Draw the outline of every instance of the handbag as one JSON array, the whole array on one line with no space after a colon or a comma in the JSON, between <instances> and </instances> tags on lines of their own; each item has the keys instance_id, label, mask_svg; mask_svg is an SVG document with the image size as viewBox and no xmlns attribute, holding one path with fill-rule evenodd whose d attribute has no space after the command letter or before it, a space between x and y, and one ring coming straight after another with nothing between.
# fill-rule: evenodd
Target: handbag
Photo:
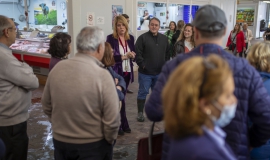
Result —
<instances>
[{"instance_id":1,"label":"handbag","mask_svg":"<svg viewBox=\"0 0 270 160\"><path fill-rule=\"evenodd\" d=\"M137 160L160 160L162 155L162 150L163 132L161 133L157 133L153 134L153 132L155 123L154 121L150 129L149 136L150 137L141 138L138 143L138 149L137 156Z\"/></svg>"},{"instance_id":2,"label":"handbag","mask_svg":"<svg viewBox=\"0 0 270 160\"><path fill-rule=\"evenodd\" d=\"M182 42L180 41L178 41L174 44L173 49L174 53L176 54L181 52L181 47L182 47L180 43Z\"/></svg>"},{"instance_id":3,"label":"handbag","mask_svg":"<svg viewBox=\"0 0 270 160\"><path fill-rule=\"evenodd\" d=\"M235 40L235 39L238 33L237 33L233 39L230 45L229 44L229 49L227 50L231 50L235 48L236 46L237 45L232 42Z\"/></svg>"}]
</instances>

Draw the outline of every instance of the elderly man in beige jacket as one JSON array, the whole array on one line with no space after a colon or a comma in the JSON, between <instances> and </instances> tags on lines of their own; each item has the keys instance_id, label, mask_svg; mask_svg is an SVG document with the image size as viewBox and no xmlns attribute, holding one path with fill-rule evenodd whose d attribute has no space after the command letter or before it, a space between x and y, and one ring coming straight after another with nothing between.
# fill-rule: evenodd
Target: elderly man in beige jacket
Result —
<instances>
[{"instance_id":1,"label":"elderly man in beige jacket","mask_svg":"<svg viewBox=\"0 0 270 160\"><path fill-rule=\"evenodd\" d=\"M253 38L253 36L252 31L248 29L248 25L249 24L245 23L243 25L243 31L245 39L246 46L246 50L244 56L246 57L248 51L250 46L251 46L251 42L250 42Z\"/></svg>"},{"instance_id":2,"label":"elderly man in beige jacket","mask_svg":"<svg viewBox=\"0 0 270 160\"><path fill-rule=\"evenodd\" d=\"M31 91L35 89L39 86L38 80L34 73L32 68L28 64L20 62L13 56L12 51L9 47L15 42L17 29L13 21L5 16L0 15L0 139L2 139L5 145L6 151L3 160L27 160L28 143L29 139L27 133L27 120L29 116L28 110L31 105L32 92Z\"/></svg>"},{"instance_id":3,"label":"elderly man in beige jacket","mask_svg":"<svg viewBox=\"0 0 270 160\"><path fill-rule=\"evenodd\" d=\"M49 118L52 124L53 136L53 141L55 149L54 154L56 160L80 158L78 159L99 160L111 160L113 143L117 137L120 122L119 105L119 100L116 91L114 81L108 71L104 69L103 64L99 61L102 59L104 52L104 41L105 43L104 33L99 27L84 27L77 36L76 42L78 53L72 58L59 62L49 74L42 98L42 104L44 112Z\"/></svg>"}]
</instances>

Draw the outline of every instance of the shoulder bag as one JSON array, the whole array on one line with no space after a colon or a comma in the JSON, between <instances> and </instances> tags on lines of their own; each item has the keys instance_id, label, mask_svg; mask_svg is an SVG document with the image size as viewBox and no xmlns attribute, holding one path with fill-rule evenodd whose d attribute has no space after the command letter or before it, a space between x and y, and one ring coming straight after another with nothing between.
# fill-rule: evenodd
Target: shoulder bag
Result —
<instances>
[{"instance_id":1,"label":"shoulder bag","mask_svg":"<svg viewBox=\"0 0 270 160\"><path fill-rule=\"evenodd\" d=\"M236 46L237 45L232 42L235 40L235 39L238 33L237 33L233 39L230 45L229 46L229 50L231 50L235 48Z\"/></svg>"}]
</instances>

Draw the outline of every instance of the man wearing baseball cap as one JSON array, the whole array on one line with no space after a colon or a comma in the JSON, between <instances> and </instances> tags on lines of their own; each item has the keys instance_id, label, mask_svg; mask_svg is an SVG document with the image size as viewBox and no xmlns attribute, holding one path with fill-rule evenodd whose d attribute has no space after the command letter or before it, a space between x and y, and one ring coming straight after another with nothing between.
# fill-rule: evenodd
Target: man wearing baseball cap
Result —
<instances>
[{"instance_id":1,"label":"man wearing baseball cap","mask_svg":"<svg viewBox=\"0 0 270 160\"><path fill-rule=\"evenodd\" d=\"M235 96L237 97L238 101L237 109L234 117L230 124L224 127L223 130L227 133L226 141L230 146L239 160L249 159L249 151L250 147L257 147L263 145L270 137L270 98L266 90L263 85L261 77L253 67L249 65L246 59L238 58L222 49L222 40L226 33L227 22L225 14L220 8L212 5L205 5L198 10L192 23L194 26L194 39L197 47L187 54L181 54L171 61L165 64L150 97L145 106L145 110L148 117L151 121L162 121L163 117L163 113L161 97L162 90L170 75L184 60L194 56L203 56L205 57L211 54L216 54L227 60L233 72L235 87ZM168 136L164 133L162 159L166 159L170 140ZM252 127L248 130L248 125L249 117L253 123Z\"/></svg>"}]
</instances>

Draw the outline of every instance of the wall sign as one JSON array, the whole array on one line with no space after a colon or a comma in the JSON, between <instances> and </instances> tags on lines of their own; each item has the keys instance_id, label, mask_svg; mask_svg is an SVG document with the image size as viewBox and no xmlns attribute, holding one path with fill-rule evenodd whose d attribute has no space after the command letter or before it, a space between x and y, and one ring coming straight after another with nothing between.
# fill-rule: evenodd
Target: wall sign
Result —
<instances>
[{"instance_id":1,"label":"wall sign","mask_svg":"<svg viewBox=\"0 0 270 160\"><path fill-rule=\"evenodd\" d=\"M138 2L138 8L147 8L147 2Z\"/></svg>"},{"instance_id":2,"label":"wall sign","mask_svg":"<svg viewBox=\"0 0 270 160\"><path fill-rule=\"evenodd\" d=\"M98 17L97 18L97 24L104 24L104 23L105 19L104 21L105 18L100 16Z\"/></svg>"},{"instance_id":3,"label":"wall sign","mask_svg":"<svg viewBox=\"0 0 270 160\"><path fill-rule=\"evenodd\" d=\"M87 12L87 26L94 26L95 24L95 20L94 22L95 16L94 12Z\"/></svg>"}]
</instances>

